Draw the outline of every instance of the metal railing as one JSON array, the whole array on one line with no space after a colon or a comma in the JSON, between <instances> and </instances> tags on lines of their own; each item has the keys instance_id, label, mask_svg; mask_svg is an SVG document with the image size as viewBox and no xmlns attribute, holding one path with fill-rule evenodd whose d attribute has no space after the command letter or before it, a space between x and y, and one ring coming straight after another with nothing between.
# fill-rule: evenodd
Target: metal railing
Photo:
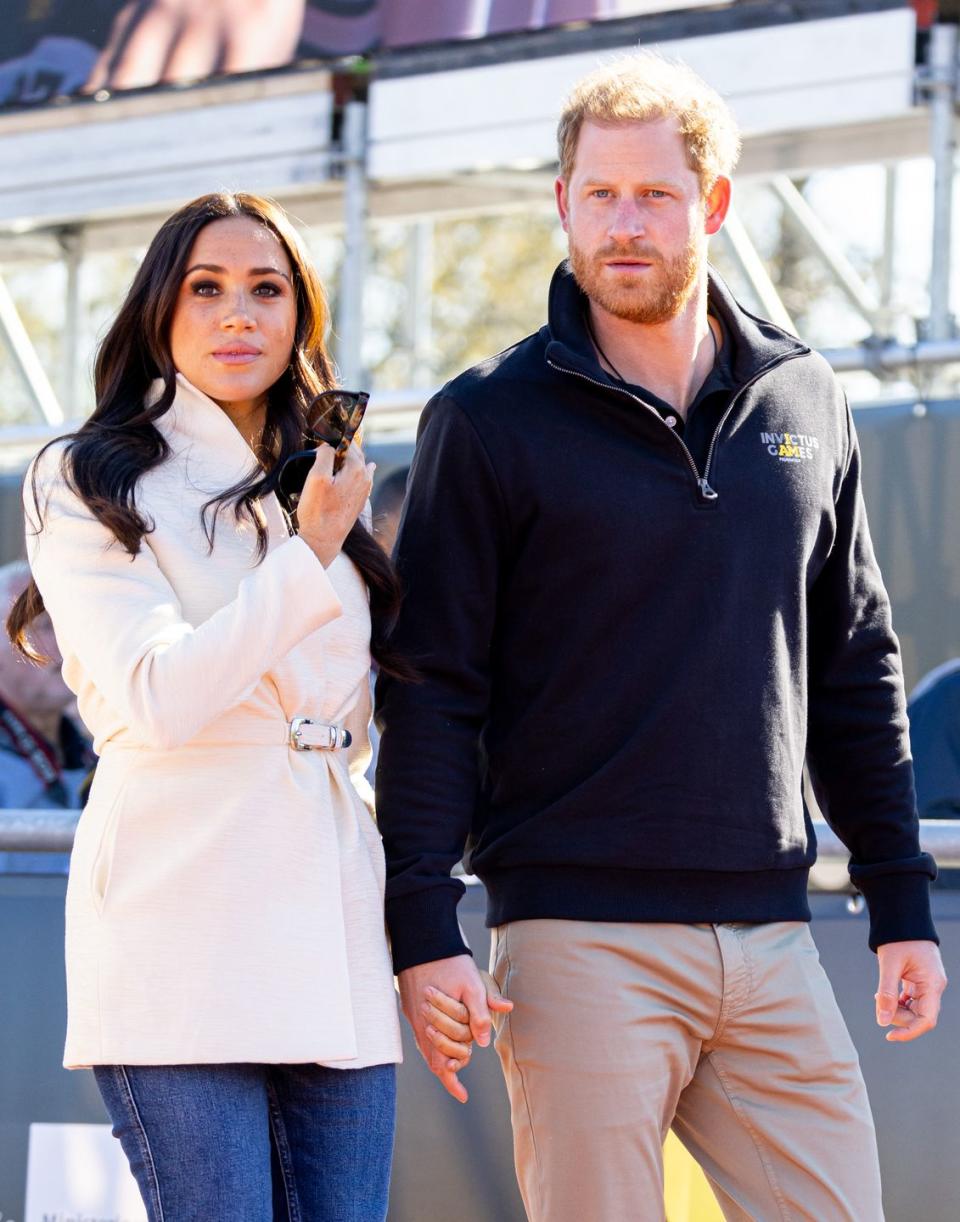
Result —
<instances>
[{"instance_id":1,"label":"metal railing","mask_svg":"<svg viewBox=\"0 0 960 1222\"><path fill-rule=\"evenodd\" d=\"M70 852L79 815L78 811L0 809L0 852ZM933 854L942 868L960 868L960 820L920 820L921 842L924 850ZM834 832L824 823L816 822L819 863L846 863L850 853Z\"/></svg>"}]
</instances>

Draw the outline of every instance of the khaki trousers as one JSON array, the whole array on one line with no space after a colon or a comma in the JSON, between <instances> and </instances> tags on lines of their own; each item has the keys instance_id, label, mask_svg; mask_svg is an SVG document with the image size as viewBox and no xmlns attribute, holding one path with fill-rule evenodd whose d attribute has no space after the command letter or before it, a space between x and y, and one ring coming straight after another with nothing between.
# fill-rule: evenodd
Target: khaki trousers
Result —
<instances>
[{"instance_id":1,"label":"khaki trousers","mask_svg":"<svg viewBox=\"0 0 960 1222\"><path fill-rule=\"evenodd\" d=\"M491 971L516 1008L498 1023L496 1043L511 1101L516 1166L523 1200L531 1222L661 1222L664 1216L662 1146L670 1126L705 1170L727 1220L881 1222L883 1217L875 1133L858 1061L806 923L696 925L527 920L494 929Z\"/></svg>"}]
</instances>

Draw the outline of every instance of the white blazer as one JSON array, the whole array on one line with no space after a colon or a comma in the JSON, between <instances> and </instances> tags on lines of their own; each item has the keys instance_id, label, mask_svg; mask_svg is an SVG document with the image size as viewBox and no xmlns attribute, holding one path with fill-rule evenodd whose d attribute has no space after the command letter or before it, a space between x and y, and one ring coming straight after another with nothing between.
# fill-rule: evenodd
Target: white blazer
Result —
<instances>
[{"instance_id":1,"label":"white blazer","mask_svg":"<svg viewBox=\"0 0 960 1222\"><path fill-rule=\"evenodd\" d=\"M132 559L65 484L59 472L62 446L35 463L45 520L38 533L29 475L25 491L28 555L64 658L63 672L101 757L87 807L78 824L67 894L68 1027L64 1063L69 1068L99 1064L316 1063L353 1067L400 1060L399 1024L383 918L384 863L379 834L350 777L361 778L369 756L369 613L366 589L355 567L342 554L326 571L303 540L290 536L280 505L272 494L261 502L269 530L269 554L256 565L254 524L236 521L231 507L220 513L212 555L199 520L203 504L253 471L253 454L222 409L181 377L175 404L157 423L173 454L137 484L136 506L155 526ZM288 722L299 716L346 724L354 736L351 752L293 751L288 744Z\"/></svg>"}]
</instances>

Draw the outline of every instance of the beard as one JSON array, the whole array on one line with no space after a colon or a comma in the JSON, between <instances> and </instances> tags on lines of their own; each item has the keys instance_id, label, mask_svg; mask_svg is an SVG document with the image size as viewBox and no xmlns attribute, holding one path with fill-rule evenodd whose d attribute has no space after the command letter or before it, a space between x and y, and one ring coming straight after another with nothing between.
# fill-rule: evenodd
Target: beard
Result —
<instances>
[{"instance_id":1,"label":"beard","mask_svg":"<svg viewBox=\"0 0 960 1222\"><path fill-rule=\"evenodd\" d=\"M692 235L686 247L671 259L664 259L655 248L636 241L623 246L610 244L591 254L576 244L571 235L568 240L570 266L578 285L588 298L610 314L630 322L648 325L663 324L679 315L687 303L699 279L702 260L698 236ZM652 265L645 273L629 273L619 276L604 267L604 261L618 257L648 260Z\"/></svg>"}]
</instances>

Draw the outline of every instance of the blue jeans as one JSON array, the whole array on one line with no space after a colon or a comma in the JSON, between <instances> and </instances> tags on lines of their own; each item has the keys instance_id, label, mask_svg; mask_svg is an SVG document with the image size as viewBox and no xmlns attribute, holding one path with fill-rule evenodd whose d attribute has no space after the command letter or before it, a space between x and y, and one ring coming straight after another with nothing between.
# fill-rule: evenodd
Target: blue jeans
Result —
<instances>
[{"instance_id":1,"label":"blue jeans","mask_svg":"<svg viewBox=\"0 0 960 1222\"><path fill-rule=\"evenodd\" d=\"M352 1222L381 1222L386 1217L395 1118L395 1066L391 1064L358 1069L332 1069L314 1065L235 1065L95 1066L97 1084L144 1200L150 1222Z\"/></svg>"}]
</instances>

